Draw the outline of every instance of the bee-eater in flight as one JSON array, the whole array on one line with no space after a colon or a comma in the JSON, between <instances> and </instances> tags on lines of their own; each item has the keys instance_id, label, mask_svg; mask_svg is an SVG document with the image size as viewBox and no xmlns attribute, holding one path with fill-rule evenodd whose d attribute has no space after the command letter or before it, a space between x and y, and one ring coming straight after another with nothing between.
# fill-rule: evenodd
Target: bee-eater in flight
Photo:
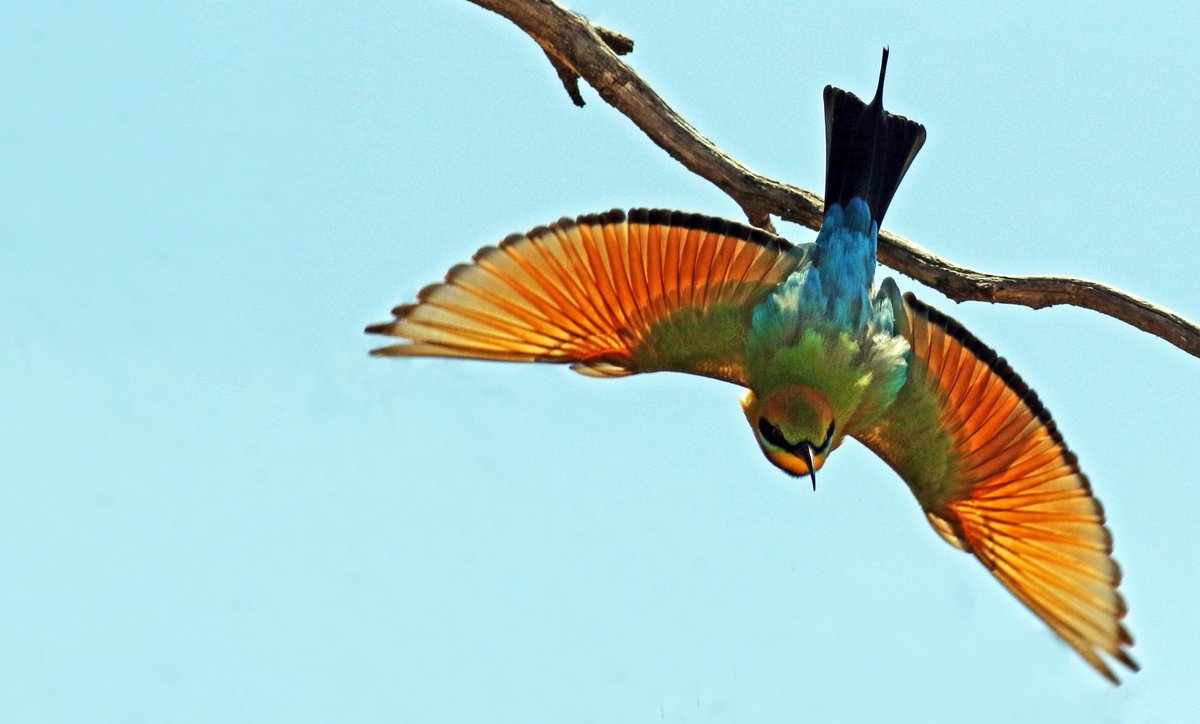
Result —
<instances>
[{"instance_id":1,"label":"bee-eater in flight","mask_svg":"<svg viewBox=\"0 0 1200 724\"><path fill-rule=\"evenodd\" d=\"M871 102L830 86L824 89L827 153L824 218L814 243L794 245L776 235L727 220L675 211L637 209L581 216L510 236L419 292L417 301L393 309L394 320L366 328L400 340L372 354L562 363L587 376L610 377L661 371L683 372L723 380L746 388L740 404L756 441L769 462L791 475L814 478L829 454L851 436L881 458L908 484L934 530L949 544L976 556L1004 586L1104 677L1117 682L1101 652L1137 671L1127 649L1133 641L1121 622L1126 612L1102 508L1042 402L1000 356L952 319L899 290L890 277L873 290L878 230L898 185L926 137L922 125L882 109L887 50Z\"/></svg>"}]
</instances>

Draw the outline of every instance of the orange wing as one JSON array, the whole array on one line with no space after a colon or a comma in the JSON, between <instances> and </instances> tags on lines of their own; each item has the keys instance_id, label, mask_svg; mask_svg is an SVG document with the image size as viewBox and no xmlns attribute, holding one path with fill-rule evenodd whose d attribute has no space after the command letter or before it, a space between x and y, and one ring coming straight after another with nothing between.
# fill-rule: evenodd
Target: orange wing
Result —
<instances>
[{"instance_id":1,"label":"orange wing","mask_svg":"<svg viewBox=\"0 0 1200 724\"><path fill-rule=\"evenodd\" d=\"M474 263L454 266L443 281L420 290L417 303L395 307L393 321L367 327L367 332L401 338L402 342L372 351L375 355L460 357L487 360L570 363L576 371L595 376L614 376L661 370L688 372L744 384L744 339L753 307L805 260L808 251L773 235L726 220L679 212L634 209L627 216L619 210L566 220L507 238L496 247L484 247L474 257Z\"/></svg>"},{"instance_id":2,"label":"orange wing","mask_svg":"<svg viewBox=\"0 0 1200 724\"><path fill-rule=\"evenodd\" d=\"M1120 570L1111 557L1112 544L1101 506L1043 404L1006 362L952 319L905 294L906 321L899 324L911 347L908 382L881 422L857 437L906 479L936 531L951 544L974 554L994 576L1099 672L1114 683L1118 680L1097 652L1103 651L1134 671L1139 668L1125 649L1133 640L1121 622L1127 610L1118 590Z\"/></svg>"}]
</instances>

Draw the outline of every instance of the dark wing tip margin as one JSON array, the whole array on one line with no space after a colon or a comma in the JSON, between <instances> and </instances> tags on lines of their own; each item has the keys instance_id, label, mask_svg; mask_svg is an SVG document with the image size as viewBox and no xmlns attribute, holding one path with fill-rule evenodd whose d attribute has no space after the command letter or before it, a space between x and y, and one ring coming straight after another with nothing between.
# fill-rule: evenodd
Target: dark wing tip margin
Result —
<instances>
[{"instance_id":1,"label":"dark wing tip margin","mask_svg":"<svg viewBox=\"0 0 1200 724\"><path fill-rule=\"evenodd\" d=\"M659 209L634 208L628 212L628 223L671 226L689 230L706 231L716 233L752 243L776 251L789 251L795 246L784 238L758 228L726 219L698 213Z\"/></svg>"}]
</instances>

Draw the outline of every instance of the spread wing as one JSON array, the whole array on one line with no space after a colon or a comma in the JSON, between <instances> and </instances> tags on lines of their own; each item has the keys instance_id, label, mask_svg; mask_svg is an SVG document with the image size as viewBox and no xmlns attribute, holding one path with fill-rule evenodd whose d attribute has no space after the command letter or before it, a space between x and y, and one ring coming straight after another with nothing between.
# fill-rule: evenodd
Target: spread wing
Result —
<instances>
[{"instance_id":1,"label":"spread wing","mask_svg":"<svg viewBox=\"0 0 1200 724\"><path fill-rule=\"evenodd\" d=\"M780 237L730 221L682 212L636 209L568 219L507 238L497 246L480 249L471 263L453 267L443 282L421 289L416 303L395 307L393 321L367 327L366 332L400 338L398 343L372 351L375 355L455 357L488 360L568 363L578 372L594 376L615 376L654 371L680 371L744 384L745 335L753 308L807 258L808 247L794 247Z\"/></svg>"},{"instance_id":2,"label":"spread wing","mask_svg":"<svg viewBox=\"0 0 1200 724\"><path fill-rule=\"evenodd\" d=\"M1112 544L1102 509L1044 406L1005 361L953 320L906 293L899 328L911 345L908 379L895 404L872 429L855 436L898 472L910 486L936 531L951 544L973 554L1009 590L1100 673L1115 683L1118 681L1098 652L1106 653L1134 671L1139 668L1126 651L1133 641L1121 622L1127 610L1117 589L1121 572L1111 557Z\"/></svg>"}]
</instances>

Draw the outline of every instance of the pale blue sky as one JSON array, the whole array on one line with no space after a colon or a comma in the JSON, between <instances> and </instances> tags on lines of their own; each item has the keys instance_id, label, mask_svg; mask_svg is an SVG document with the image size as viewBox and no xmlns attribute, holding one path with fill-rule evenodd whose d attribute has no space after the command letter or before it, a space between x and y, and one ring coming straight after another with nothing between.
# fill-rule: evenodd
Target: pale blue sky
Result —
<instances>
[{"instance_id":1,"label":"pale blue sky","mask_svg":"<svg viewBox=\"0 0 1200 724\"><path fill-rule=\"evenodd\" d=\"M739 218L735 204L679 166L586 88L587 108L573 108L537 47L509 22L460 0L428 3L4 3L0 17L0 491L0 700L12 721L772 722L777 721L1183 721L1200 719L1200 527L1195 455L1200 360L1096 313L953 303L900 279L1005 354L1051 409L1108 511L1142 671L1114 689L1093 673L968 557L948 547L930 530L902 482L853 442L829 461L816 494L763 460L737 406L738 389L705 379L658 375L606 383L557 368L369 359L362 329L486 243L562 216L628 206L666 206ZM890 209L887 226L954 260L997 272L1074 274L1105 281L1200 319L1198 95L1200 13L1192 2L1151 10L1122 3L1060 13L1052 3L882 9L865 3L572 1L574 8L636 40L631 64L702 132L755 170L818 191L824 166L820 91L827 82L869 95L883 44L891 45L887 105L926 124L929 139ZM812 232L782 224L781 233L804 242Z\"/></svg>"}]
</instances>

